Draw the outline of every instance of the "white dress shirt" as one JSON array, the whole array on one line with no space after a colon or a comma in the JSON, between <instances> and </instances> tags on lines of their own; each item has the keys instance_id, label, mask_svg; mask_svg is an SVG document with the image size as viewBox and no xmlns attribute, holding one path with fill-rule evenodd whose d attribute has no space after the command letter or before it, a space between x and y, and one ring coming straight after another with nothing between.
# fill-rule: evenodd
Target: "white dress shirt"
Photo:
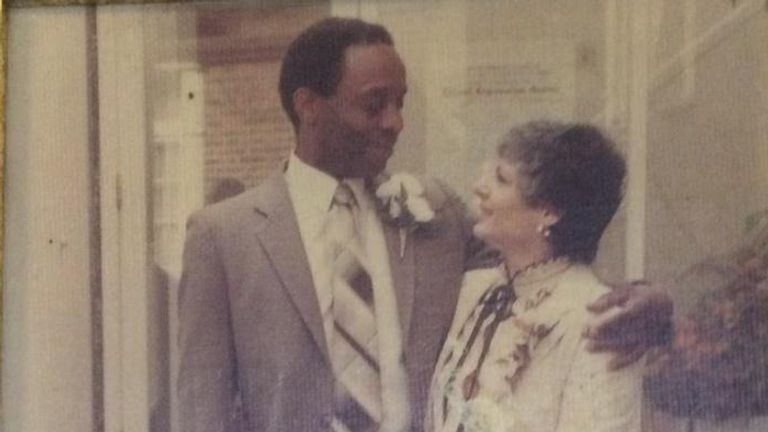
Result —
<instances>
[{"instance_id":1,"label":"white dress shirt","mask_svg":"<svg viewBox=\"0 0 768 432\"><path fill-rule=\"evenodd\" d=\"M343 179L352 189L358 206L357 219L364 221L361 236L374 291L381 374L382 386L382 400L385 416L380 426L380 431L403 431L411 420L407 404L408 394L405 369L400 362L402 350L402 338L387 252L382 226L370 194L366 190L364 180L359 178ZM338 185L337 179L305 163L293 153L289 156L288 166L284 174L308 261L321 312L326 340L330 346L333 327L332 303L333 299L331 284L333 261L329 239L324 234L334 193Z\"/></svg>"},{"instance_id":2,"label":"white dress shirt","mask_svg":"<svg viewBox=\"0 0 768 432\"><path fill-rule=\"evenodd\" d=\"M333 334L333 318L331 313L332 297L331 283L333 262L328 239L324 234L333 197L339 182L333 177L307 164L292 153L289 158L285 176L303 244L308 260L322 316L327 341L330 345L329 336ZM374 208L367 193L362 179L344 179L353 191L358 207L358 215L360 219L366 218Z\"/></svg>"},{"instance_id":3,"label":"white dress shirt","mask_svg":"<svg viewBox=\"0 0 768 432\"><path fill-rule=\"evenodd\" d=\"M329 347L331 342L328 338L332 335L333 319L331 312L332 301L331 278L332 263L328 253L328 244L324 241L323 234L330 206L338 181L331 176L305 163L292 153L289 159L285 177L303 244L308 261L323 321L324 331Z\"/></svg>"}]
</instances>

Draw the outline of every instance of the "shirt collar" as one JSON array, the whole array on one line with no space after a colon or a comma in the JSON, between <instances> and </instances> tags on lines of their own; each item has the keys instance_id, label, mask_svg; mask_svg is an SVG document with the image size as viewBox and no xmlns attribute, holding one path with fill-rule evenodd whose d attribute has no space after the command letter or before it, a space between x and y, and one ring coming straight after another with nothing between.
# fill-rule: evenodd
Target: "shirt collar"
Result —
<instances>
[{"instance_id":1,"label":"shirt collar","mask_svg":"<svg viewBox=\"0 0 768 432\"><path fill-rule=\"evenodd\" d=\"M292 152L289 157L287 168L284 175L289 188L295 200L294 205L301 216L318 215L325 214L330 208L334 193L339 182L336 178L306 163ZM353 192L357 203L362 212L366 212L373 206L366 191L366 184L363 178L346 178L342 180L349 185Z\"/></svg>"},{"instance_id":2,"label":"shirt collar","mask_svg":"<svg viewBox=\"0 0 768 432\"><path fill-rule=\"evenodd\" d=\"M294 194L295 198L294 206L299 206L315 214L323 214L328 211L331 202L338 182L335 178L314 167L311 166L297 157L295 153L291 153L289 157L288 166L285 172L285 177L289 187Z\"/></svg>"}]
</instances>

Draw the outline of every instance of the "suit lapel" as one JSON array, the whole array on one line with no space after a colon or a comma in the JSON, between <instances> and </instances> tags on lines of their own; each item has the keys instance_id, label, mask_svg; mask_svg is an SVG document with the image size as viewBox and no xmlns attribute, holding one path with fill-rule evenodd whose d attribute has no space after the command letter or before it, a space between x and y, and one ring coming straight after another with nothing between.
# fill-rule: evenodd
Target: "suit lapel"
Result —
<instances>
[{"instance_id":1,"label":"suit lapel","mask_svg":"<svg viewBox=\"0 0 768 432\"><path fill-rule=\"evenodd\" d=\"M415 278L415 238L410 234L406 240L406 246L401 258L400 247L401 238L399 229L382 222L388 252L393 285L395 292L402 331L402 340L403 348L407 347L410 331L410 324L412 315L414 300Z\"/></svg>"},{"instance_id":2,"label":"suit lapel","mask_svg":"<svg viewBox=\"0 0 768 432\"><path fill-rule=\"evenodd\" d=\"M324 332L322 318L308 261L284 177L280 174L269 179L263 190L266 192L258 199L255 212L266 219L257 231L257 237L278 275L283 285L324 357L329 360L328 349Z\"/></svg>"},{"instance_id":3,"label":"suit lapel","mask_svg":"<svg viewBox=\"0 0 768 432\"><path fill-rule=\"evenodd\" d=\"M429 251L424 250L426 246L423 229L428 227L422 227L413 232L407 233L406 244L402 254L400 247L401 240L400 229L382 220L382 226L386 240L393 282L402 329L402 345L405 353L409 345L412 315L415 305L415 297L417 264L424 265L419 255L429 253L440 253L440 251L433 250ZM442 207L446 202L442 199L435 200L431 195L429 202L435 212L435 220L429 223L434 225L441 216Z\"/></svg>"}]
</instances>

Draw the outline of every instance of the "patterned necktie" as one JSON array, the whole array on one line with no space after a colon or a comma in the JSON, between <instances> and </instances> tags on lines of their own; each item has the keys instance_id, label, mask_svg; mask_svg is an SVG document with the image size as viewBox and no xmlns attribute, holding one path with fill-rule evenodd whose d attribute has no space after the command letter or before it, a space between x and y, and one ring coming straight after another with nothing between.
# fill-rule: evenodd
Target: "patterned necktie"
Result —
<instances>
[{"instance_id":1,"label":"patterned necktie","mask_svg":"<svg viewBox=\"0 0 768 432\"><path fill-rule=\"evenodd\" d=\"M342 182L336 189L330 215L329 226L334 259L332 282L332 298L333 334L331 338L331 357L337 382L333 426L334 431L375 431L381 420L381 388L378 359L378 345L371 279L364 265L364 251L360 242L359 225L356 221L359 211L353 192L348 185Z\"/></svg>"}]
</instances>

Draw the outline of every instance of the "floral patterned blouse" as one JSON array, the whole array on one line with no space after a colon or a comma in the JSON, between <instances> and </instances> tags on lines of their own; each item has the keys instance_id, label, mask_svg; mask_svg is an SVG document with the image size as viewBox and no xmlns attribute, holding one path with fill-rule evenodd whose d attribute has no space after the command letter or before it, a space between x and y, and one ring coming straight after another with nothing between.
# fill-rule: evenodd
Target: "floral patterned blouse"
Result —
<instances>
[{"instance_id":1,"label":"floral patterned blouse","mask_svg":"<svg viewBox=\"0 0 768 432\"><path fill-rule=\"evenodd\" d=\"M595 354L586 352L581 334L589 318L585 306L606 291L588 267L558 259L536 265L519 272L508 281L503 268L476 270L466 274L454 321L439 359L432 385L426 424L430 432L518 432L613 431L632 432L640 430L641 362L615 372L607 371L608 354Z\"/></svg>"}]
</instances>

